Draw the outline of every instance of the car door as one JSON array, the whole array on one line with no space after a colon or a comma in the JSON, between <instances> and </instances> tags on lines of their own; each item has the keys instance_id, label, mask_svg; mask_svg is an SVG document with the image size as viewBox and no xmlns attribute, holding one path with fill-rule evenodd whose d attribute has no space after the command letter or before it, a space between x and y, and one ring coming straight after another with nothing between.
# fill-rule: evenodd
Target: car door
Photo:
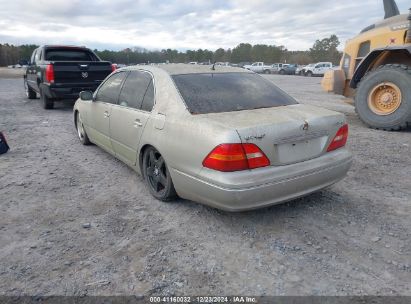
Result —
<instances>
[{"instance_id":1,"label":"car door","mask_svg":"<svg viewBox=\"0 0 411 304\"><path fill-rule=\"evenodd\" d=\"M110 125L110 118L112 105L117 103L123 82L126 76L127 72L120 71L109 76L97 90L94 96L94 100L90 105L89 111L87 111L86 124L86 129L88 129L88 134L92 141L114 155L114 151L111 143L109 127Z\"/></svg>"},{"instance_id":2,"label":"car door","mask_svg":"<svg viewBox=\"0 0 411 304\"><path fill-rule=\"evenodd\" d=\"M37 74L36 65L36 57L38 52L39 54L40 50L41 49L35 49L31 57L29 66L27 68L27 82L30 87L36 91L38 91L37 79L36 72Z\"/></svg>"},{"instance_id":3,"label":"car door","mask_svg":"<svg viewBox=\"0 0 411 304\"><path fill-rule=\"evenodd\" d=\"M322 64L317 64L313 69L313 74L317 75L320 74L321 74Z\"/></svg>"},{"instance_id":4,"label":"car door","mask_svg":"<svg viewBox=\"0 0 411 304\"><path fill-rule=\"evenodd\" d=\"M329 64L326 63L322 65L321 73L322 75L326 73L325 72L329 70L330 69Z\"/></svg>"},{"instance_id":5,"label":"car door","mask_svg":"<svg viewBox=\"0 0 411 304\"><path fill-rule=\"evenodd\" d=\"M137 153L140 139L154 104L154 93L153 80L151 74L147 72L134 70L129 73L123 85L117 105L112 106L110 121L110 134L112 145L117 157L124 162L130 165L135 166L137 159Z\"/></svg>"},{"instance_id":6,"label":"car door","mask_svg":"<svg viewBox=\"0 0 411 304\"><path fill-rule=\"evenodd\" d=\"M324 64L320 64L318 70L317 74L321 75L322 74L324 73Z\"/></svg>"}]
</instances>

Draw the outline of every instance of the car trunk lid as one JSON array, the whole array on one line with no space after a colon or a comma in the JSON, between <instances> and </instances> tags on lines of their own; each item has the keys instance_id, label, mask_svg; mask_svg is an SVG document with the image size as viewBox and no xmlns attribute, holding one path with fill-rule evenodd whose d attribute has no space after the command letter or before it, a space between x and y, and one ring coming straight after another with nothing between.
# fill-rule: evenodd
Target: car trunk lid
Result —
<instances>
[{"instance_id":1,"label":"car trunk lid","mask_svg":"<svg viewBox=\"0 0 411 304\"><path fill-rule=\"evenodd\" d=\"M226 127L232 128L236 130L242 143L254 143L264 152L269 159L272 166L286 165L299 162L318 157L325 153L329 144L335 135L339 128L343 125L345 120L344 115L333 111L308 105L297 104L293 105L234 112L206 114L208 119L222 124Z\"/></svg>"}]
</instances>

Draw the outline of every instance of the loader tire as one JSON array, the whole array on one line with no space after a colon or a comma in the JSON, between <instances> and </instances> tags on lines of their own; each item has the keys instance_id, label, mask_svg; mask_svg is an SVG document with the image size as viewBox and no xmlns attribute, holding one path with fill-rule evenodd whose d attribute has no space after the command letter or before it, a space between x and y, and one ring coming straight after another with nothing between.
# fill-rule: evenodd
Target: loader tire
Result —
<instances>
[{"instance_id":1,"label":"loader tire","mask_svg":"<svg viewBox=\"0 0 411 304\"><path fill-rule=\"evenodd\" d=\"M392 131L400 130L406 128L411 122L411 67L406 65L394 64L383 65L374 70L367 73L360 82L358 86L355 98L355 108L361 120L371 128Z\"/></svg>"}]
</instances>

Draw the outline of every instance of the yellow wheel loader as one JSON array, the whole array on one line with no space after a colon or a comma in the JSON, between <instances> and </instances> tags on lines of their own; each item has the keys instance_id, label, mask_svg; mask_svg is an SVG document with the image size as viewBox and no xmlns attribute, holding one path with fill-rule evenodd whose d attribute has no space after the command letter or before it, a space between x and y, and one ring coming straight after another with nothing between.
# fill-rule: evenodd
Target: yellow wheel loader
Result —
<instances>
[{"instance_id":1,"label":"yellow wheel loader","mask_svg":"<svg viewBox=\"0 0 411 304\"><path fill-rule=\"evenodd\" d=\"M339 69L326 72L322 81L323 90L350 97L354 97L356 111L363 122L372 128L387 130L399 130L411 125L411 8L409 14L400 14L395 0L384 0L385 19L362 30L360 34L347 42Z\"/></svg>"}]
</instances>

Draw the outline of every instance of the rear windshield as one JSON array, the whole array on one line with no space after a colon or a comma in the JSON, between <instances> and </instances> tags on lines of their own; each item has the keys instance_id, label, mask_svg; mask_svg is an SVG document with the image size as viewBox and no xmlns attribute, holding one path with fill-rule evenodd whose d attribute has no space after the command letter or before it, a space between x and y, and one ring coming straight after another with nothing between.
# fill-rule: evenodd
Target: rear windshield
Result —
<instances>
[{"instance_id":1,"label":"rear windshield","mask_svg":"<svg viewBox=\"0 0 411 304\"><path fill-rule=\"evenodd\" d=\"M185 102L188 109L192 114L199 114L229 112L247 110L262 108L267 108L297 104L294 99L282 91L271 82L256 74L250 73L207 73L205 74L190 74L176 75L172 76L173 79Z\"/></svg>"},{"instance_id":2,"label":"rear windshield","mask_svg":"<svg viewBox=\"0 0 411 304\"><path fill-rule=\"evenodd\" d=\"M94 55L94 54L87 50L79 49L47 49L45 55L45 60L48 61L97 61L97 59Z\"/></svg>"}]
</instances>

